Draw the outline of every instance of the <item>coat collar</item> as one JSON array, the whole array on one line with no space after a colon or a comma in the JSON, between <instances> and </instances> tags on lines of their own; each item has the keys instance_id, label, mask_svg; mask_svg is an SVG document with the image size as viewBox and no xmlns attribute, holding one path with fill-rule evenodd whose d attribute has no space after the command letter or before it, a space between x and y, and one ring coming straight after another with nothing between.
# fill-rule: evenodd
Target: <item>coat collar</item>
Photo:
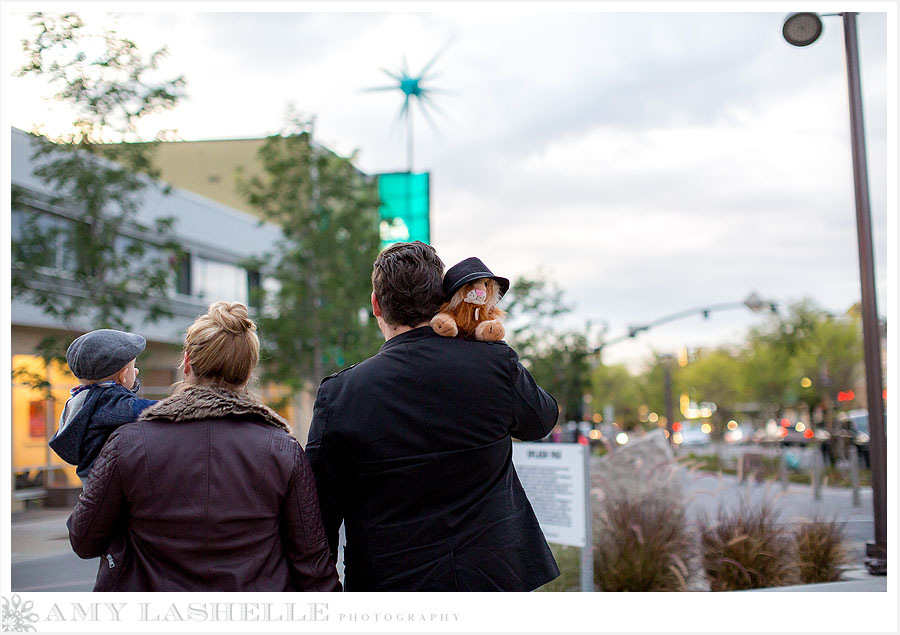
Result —
<instances>
[{"instance_id":1,"label":"coat collar","mask_svg":"<svg viewBox=\"0 0 900 635\"><path fill-rule=\"evenodd\" d=\"M432 336L439 337L430 325L426 325L412 329L394 337L384 343L380 348L380 352L386 351L396 346L415 341L427 338Z\"/></svg>"},{"instance_id":2,"label":"coat collar","mask_svg":"<svg viewBox=\"0 0 900 635\"><path fill-rule=\"evenodd\" d=\"M205 419L215 419L229 417L243 417L277 427L291 434L291 430L286 420L270 408L256 399L248 392L239 393L223 388L207 386L186 386L171 396L154 404L142 412L140 420L151 420L185 421Z\"/></svg>"}]
</instances>

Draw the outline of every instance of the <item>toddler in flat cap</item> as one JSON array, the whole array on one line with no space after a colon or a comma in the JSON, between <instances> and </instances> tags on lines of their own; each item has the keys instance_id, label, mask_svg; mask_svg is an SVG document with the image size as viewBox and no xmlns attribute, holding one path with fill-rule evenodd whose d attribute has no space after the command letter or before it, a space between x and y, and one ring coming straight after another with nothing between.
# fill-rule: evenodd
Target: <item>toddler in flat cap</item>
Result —
<instances>
[{"instance_id":1,"label":"toddler in flat cap","mask_svg":"<svg viewBox=\"0 0 900 635\"><path fill-rule=\"evenodd\" d=\"M64 460L77 466L76 474L84 481L106 441L115 429L120 426L137 420L141 412L157 401L139 398L136 394L140 386L135 365L136 358L146 347L146 339L139 335L111 329L101 329L84 334L72 342L67 351L66 358L70 369L81 384L71 390L71 398L66 402L59 424L59 429L49 442L50 447Z\"/></svg>"}]
</instances>

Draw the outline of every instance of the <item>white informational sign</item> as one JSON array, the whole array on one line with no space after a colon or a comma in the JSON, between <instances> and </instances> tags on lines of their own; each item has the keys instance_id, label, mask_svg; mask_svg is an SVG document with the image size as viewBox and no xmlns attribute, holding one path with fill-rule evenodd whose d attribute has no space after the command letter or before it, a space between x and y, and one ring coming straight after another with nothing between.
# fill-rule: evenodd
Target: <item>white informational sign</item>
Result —
<instances>
[{"instance_id":1,"label":"white informational sign","mask_svg":"<svg viewBox=\"0 0 900 635\"><path fill-rule=\"evenodd\" d=\"M513 464L548 542L584 548L588 545L586 539L588 519L586 515L588 488L586 482L586 447L576 443L538 443L514 442L513 447Z\"/></svg>"}]
</instances>

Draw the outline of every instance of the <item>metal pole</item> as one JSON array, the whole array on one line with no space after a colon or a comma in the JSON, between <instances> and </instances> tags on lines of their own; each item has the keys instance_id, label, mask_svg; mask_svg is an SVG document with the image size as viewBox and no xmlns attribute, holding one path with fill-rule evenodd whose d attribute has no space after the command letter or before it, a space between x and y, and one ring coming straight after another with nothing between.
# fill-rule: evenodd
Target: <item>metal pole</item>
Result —
<instances>
[{"instance_id":1,"label":"metal pole","mask_svg":"<svg viewBox=\"0 0 900 635\"><path fill-rule=\"evenodd\" d=\"M782 490L787 490L788 486L788 479L787 470L786 455L784 447L782 446L779 453L779 476L781 484Z\"/></svg>"},{"instance_id":2,"label":"metal pole","mask_svg":"<svg viewBox=\"0 0 900 635\"><path fill-rule=\"evenodd\" d=\"M51 466L52 457L49 442L55 432L55 408L51 390L52 386L48 391L48 395L44 403L44 416L45 422L44 439L45 467L43 471L44 489L48 489L55 484L51 482L52 471ZM50 380L49 367L47 375L49 382Z\"/></svg>"},{"instance_id":3,"label":"metal pole","mask_svg":"<svg viewBox=\"0 0 900 635\"><path fill-rule=\"evenodd\" d=\"M593 592L594 587L592 519L591 477L590 462L590 446L581 446L584 458L584 482L585 516L585 545L581 551L581 584L583 592Z\"/></svg>"},{"instance_id":4,"label":"metal pole","mask_svg":"<svg viewBox=\"0 0 900 635\"><path fill-rule=\"evenodd\" d=\"M413 116L412 109L407 110L408 124L408 140L407 138L408 145L407 149L408 155L408 171L411 175L413 171Z\"/></svg>"},{"instance_id":5,"label":"metal pole","mask_svg":"<svg viewBox=\"0 0 900 635\"><path fill-rule=\"evenodd\" d=\"M51 482L53 474L51 467L52 456L49 442L56 430L55 409L55 400L53 394L53 379L51 375L50 363L45 362L45 370L48 387L44 404L44 413L45 425L44 436L45 468L43 472L44 490L48 489L55 484Z\"/></svg>"},{"instance_id":6,"label":"metal pole","mask_svg":"<svg viewBox=\"0 0 900 635\"><path fill-rule=\"evenodd\" d=\"M667 422L668 438L670 445L674 445L673 434L673 418L672 391L671 368L671 355L663 355L664 380L666 416Z\"/></svg>"},{"instance_id":7,"label":"metal pole","mask_svg":"<svg viewBox=\"0 0 900 635\"><path fill-rule=\"evenodd\" d=\"M851 124L851 137L862 297L861 308L863 331L867 405L870 427L870 442L875 542L867 544L867 568L874 573L886 574L887 543L886 518L886 449L880 340L876 299L871 219L861 96L861 87L855 11L842 13L844 30Z\"/></svg>"},{"instance_id":8,"label":"metal pole","mask_svg":"<svg viewBox=\"0 0 900 635\"><path fill-rule=\"evenodd\" d=\"M823 458L820 447L817 445L812 448L812 486L813 498L817 501L821 500L821 493Z\"/></svg>"},{"instance_id":9,"label":"metal pole","mask_svg":"<svg viewBox=\"0 0 900 635\"><path fill-rule=\"evenodd\" d=\"M860 488L859 463L860 458L858 448L855 444L851 444L849 452L849 465L852 489L852 499L854 508L859 508L861 504Z\"/></svg>"}]
</instances>

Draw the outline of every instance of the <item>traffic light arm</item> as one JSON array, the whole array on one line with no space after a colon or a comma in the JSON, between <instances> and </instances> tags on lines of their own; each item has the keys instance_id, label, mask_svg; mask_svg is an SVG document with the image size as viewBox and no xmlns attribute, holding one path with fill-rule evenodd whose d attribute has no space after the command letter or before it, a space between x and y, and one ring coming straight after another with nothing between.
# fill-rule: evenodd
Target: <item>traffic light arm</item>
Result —
<instances>
[{"instance_id":1,"label":"traffic light arm","mask_svg":"<svg viewBox=\"0 0 900 635\"><path fill-rule=\"evenodd\" d=\"M707 320L711 312L741 308L749 308L754 311L758 311L763 305L767 305L771 312L777 313L777 305L773 303L764 303L752 304L749 299L741 302L724 303L699 307L664 316L643 325L629 326L627 334L614 338L602 343L593 350L594 355L600 353L602 349L610 345L634 338L639 333L660 325L694 315L702 314Z\"/></svg>"}]
</instances>

